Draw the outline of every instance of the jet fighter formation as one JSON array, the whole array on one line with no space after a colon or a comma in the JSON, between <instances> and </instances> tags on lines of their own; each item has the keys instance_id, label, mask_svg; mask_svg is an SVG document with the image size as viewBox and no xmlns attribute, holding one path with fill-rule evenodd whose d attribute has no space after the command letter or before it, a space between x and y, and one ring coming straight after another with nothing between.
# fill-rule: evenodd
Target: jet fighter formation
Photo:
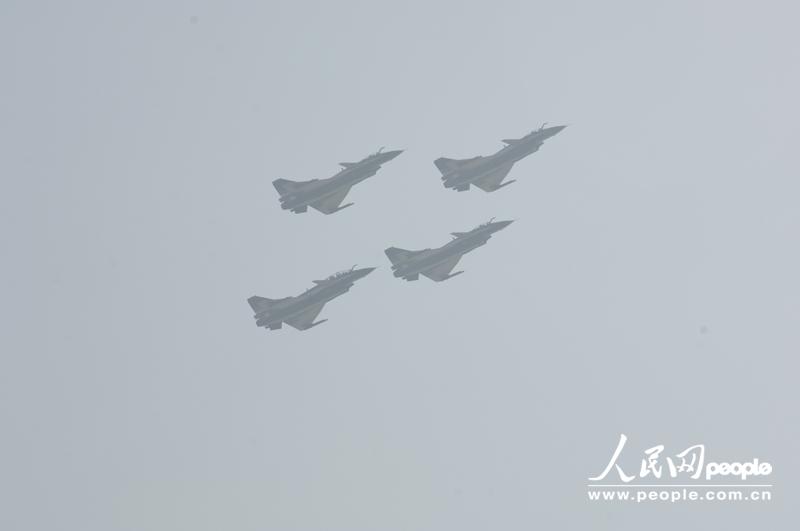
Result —
<instances>
[{"instance_id":1,"label":"jet fighter formation","mask_svg":"<svg viewBox=\"0 0 800 531\"><path fill-rule=\"evenodd\" d=\"M562 131L566 126L545 127L545 125L519 139L505 139L503 148L491 155L459 160L439 157L434 163L439 170L445 188L466 192L473 185L487 192L492 192L511 184L514 180L503 182L515 163L539 150L545 140ZM403 150L385 151L381 149L358 162L341 162L342 169L332 177L306 181L276 180L272 182L280 197L281 208L296 213L305 213L309 206L326 215L335 213L354 204L341 204L353 186L376 174L383 165L401 154ZM375 268L354 268L340 272L321 280L314 280L314 286L297 296L275 299L253 296L248 299L258 326L270 330L280 329L284 323L299 330L307 330L328 320L315 321L326 303L349 291L355 282L371 273ZM486 244L493 234L507 227L514 220L487 222L465 232L452 232L452 240L437 248L413 251L394 247L385 249L394 276L409 281L416 281L421 274L437 283L461 275L463 271L451 273L463 255Z\"/></svg>"}]
</instances>

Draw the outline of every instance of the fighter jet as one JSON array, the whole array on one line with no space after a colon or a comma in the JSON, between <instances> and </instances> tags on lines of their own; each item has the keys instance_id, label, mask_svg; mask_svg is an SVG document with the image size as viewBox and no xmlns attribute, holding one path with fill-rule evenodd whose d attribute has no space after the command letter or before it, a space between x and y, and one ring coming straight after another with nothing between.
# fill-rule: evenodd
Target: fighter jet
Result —
<instances>
[{"instance_id":1,"label":"fighter jet","mask_svg":"<svg viewBox=\"0 0 800 531\"><path fill-rule=\"evenodd\" d=\"M458 160L446 158L439 158L433 162L442 174L441 178L446 188L452 188L459 192L469 190L472 184L487 192L493 192L516 181L514 180L502 183L516 162L536 152L546 139L562 131L567 126L544 127L548 124L543 124L540 128L519 139L505 139L501 141L506 145L493 155Z\"/></svg>"},{"instance_id":2,"label":"fighter jet","mask_svg":"<svg viewBox=\"0 0 800 531\"><path fill-rule=\"evenodd\" d=\"M420 273L436 282L444 281L464 272L450 273L463 255L483 245L491 238L492 234L510 225L514 220L495 222L493 217L489 222L483 224L467 232L452 232L453 240L438 248L413 251L392 247L386 249L385 253L393 265L394 276L409 281L418 280Z\"/></svg>"},{"instance_id":3,"label":"fighter jet","mask_svg":"<svg viewBox=\"0 0 800 531\"><path fill-rule=\"evenodd\" d=\"M383 164L402 154L402 150L383 152L383 148L358 162L341 162L342 169L336 174L329 178L298 182L285 179L278 179L272 182L279 195L282 209L291 211L295 213L305 213L309 206L325 214L331 214L353 205L350 203L340 206L352 186L376 174Z\"/></svg>"},{"instance_id":4,"label":"fighter jet","mask_svg":"<svg viewBox=\"0 0 800 531\"><path fill-rule=\"evenodd\" d=\"M354 265L351 269L336 273L323 280L314 280L315 285L298 296L277 299L273 299L257 296L250 297L248 301L254 312L257 326L273 330L282 328L282 324L285 323L299 330L307 330L328 320L314 321L327 302L349 291L356 281L371 273L376 268L369 268L355 269Z\"/></svg>"}]
</instances>

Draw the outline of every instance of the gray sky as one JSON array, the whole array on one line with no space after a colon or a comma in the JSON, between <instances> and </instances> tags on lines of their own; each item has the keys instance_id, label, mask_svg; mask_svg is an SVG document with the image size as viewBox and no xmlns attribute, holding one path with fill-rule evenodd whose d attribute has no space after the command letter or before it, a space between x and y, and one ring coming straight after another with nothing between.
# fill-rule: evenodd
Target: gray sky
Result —
<instances>
[{"instance_id":1,"label":"gray sky","mask_svg":"<svg viewBox=\"0 0 800 531\"><path fill-rule=\"evenodd\" d=\"M0 528L11 530L383 530L792 528L797 519L797 355L800 345L800 280L797 141L800 137L798 9L794 2L433 2L4 2L0 3L0 176L0 236L4 254L0 343ZM603 468L622 431L635 453L661 442L673 451L702 441L717 460L766 459L774 464L775 500L769 504L590 504L585 479ZM517 183L496 193L455 193L442 188L433 159L492 153L504 138L521 136L545 121L571 126L512 170ZM257 330L245 298L255 294L274 298L297 294L317 279L354 264L381 268L324 308L328 323L307 332ZM281 212L271 180L324 178L383 145L408 150L350 193L355 206L333 216ZM383 248L435 246L493 216L520 220L460 263L466 274L443 284L393 279Z\"/></svg>"}]
</instances>

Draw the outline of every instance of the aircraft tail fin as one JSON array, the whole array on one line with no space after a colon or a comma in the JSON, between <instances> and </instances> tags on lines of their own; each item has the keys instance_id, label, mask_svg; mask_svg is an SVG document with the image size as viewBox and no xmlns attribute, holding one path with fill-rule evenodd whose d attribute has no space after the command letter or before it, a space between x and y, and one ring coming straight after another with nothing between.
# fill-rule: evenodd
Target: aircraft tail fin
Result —
<instances>
[{"instance_id":1,"label":"aircraft tail fin","mask_svg":"<svg viewBox=\"0 0 800 531\"><path fill-rule=\"evenodd\" d=\"M302 185L306 183L294 181L286 179L275 179L272 184L281 196L286 195L295 191L302 187Z\"/></svg>"},{"instance_id":2,"label":"aircraft tail fin","mask_svg":"<svg viewBox=\"0 0 800 531\"><path fill-rule=\"evenodd\" d=\"M384 251L386 255L393 265L404 262L419 252L417 251L411 251L395 247L390 247Z\"/></svg>"},{"instance_id":3,"label":"aircraft tail fin","mask_svg":"<svg viewBox=\"0 0 800 531\"><path fill-rule=\"evenodd\" d=\"M258 296L252 296L247 300L251 307L255 312L259 312L267 310L271 307L277 302L276 300Z\"/></svg>"},{"instance_id":4,"label":"aircraft tail fin","mask_svg":"<svg viewBox=\"0 0 800 531\"><path fill-rule=\"evenodd\" d=\"M456 170L460 167L476 159L452 159L443 157L438 159L433 162L439 170L443 175L452 172Z\"/></svg>"}]
</instances>

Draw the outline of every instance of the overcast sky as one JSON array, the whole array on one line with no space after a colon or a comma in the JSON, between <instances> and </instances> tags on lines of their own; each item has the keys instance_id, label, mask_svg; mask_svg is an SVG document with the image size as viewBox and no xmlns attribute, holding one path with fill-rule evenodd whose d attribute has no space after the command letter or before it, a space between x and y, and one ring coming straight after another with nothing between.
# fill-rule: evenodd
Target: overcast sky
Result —
<instances>
[{"instance_id":1,"label":"overcast sky","mask_svg":"<svg viewBox=\"0 0 800 531\"><path fill-rule=\"evenodd\" d=\"M335 2L82 1L54 2L0 1L0 242L3 247L0 344L0 528L14 531L221 530L318 531L544 529L790 529L798 517L797 355L800 351L800 268L797 141L800 136L798 9L796 2L687 1ZM663 443L671 453L702 442L714 460L773 462L774 499L770 504L593 504L586 500L586 479L604 468L622 432L630 438L625 460L635 464L646 448ZM329 322L306 332L258 329L245 299L254 294L274 298L298 294L315 280L355 264L380 268L322 310ZM432 160L489 154L544 123L570 125L511 171L516 183L494 194L444 190ZM407 150L347 196L356 205L332 216L282 212L271 180L324 178L381 147ZM519 220L458 264L467 273L445 283L393 279L383 248L432 248L492 217Z\"/></svg>"}]
</instances>

